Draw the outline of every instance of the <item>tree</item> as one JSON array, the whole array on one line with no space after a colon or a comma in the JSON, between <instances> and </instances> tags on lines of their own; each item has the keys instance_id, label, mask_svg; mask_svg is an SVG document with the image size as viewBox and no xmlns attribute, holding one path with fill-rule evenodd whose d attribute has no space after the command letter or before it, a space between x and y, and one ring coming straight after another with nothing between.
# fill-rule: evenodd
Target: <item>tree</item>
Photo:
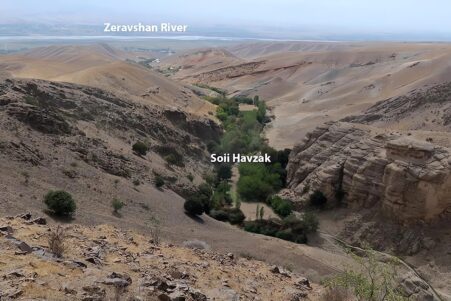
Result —
<instances>
[{"instance_id":1,"label":"tree","mask_svg":"<svg viewBox=\"0 0 451 301\"><path fill-rule=\"evenodd\" d=\"M56 191L50 191L46 194L44 198L44 202L49 210L53 212L54 214L62 216L70 216L75 212L76 208L76 204L74 200L71 195L67 192L62 190Z\"/></svg>"},{"instance_id":2,"label":"tree","mask_svg":"<svg viewBox=\"0 0 451 301\"><path fill-rule=\"evenodd\" d=\"M309 204L313 207L324 209L325 206L327 202L327 199L325 195L320 191L316 190L310 197L309 200Z\"/></svg>"},{"instance_id":3,"label":"tree","mask_svg":"<svg viewBox=\"0 0 451 301\"><path fill-rule=\"evenodd\" d=\"M219 181L223 180L227 180L231 178L232 174L232 168L230 164L220 164L217 168L217 176Z\"/></svg>"},{"instance_id":4,"label":"tree","mask_svg":"<svg viewBox=\"0 0 451 301\"><path fill-rule=\"evenodd\" d=\"M263 220L264 214L264 207L262 206L261 205L259 214L260 220Z\"/></svg>"},{"instance_id":5,"label":"tree","mask_svg":"<svg viewBox=\"0 0 451 301\"><path fill-rule=\"evenodd\" d=\"M119 210L123 208L124 204L123 202L116 198L114 198L111 203L111 204L113 208L114 213L118 213Z\"/></svg>"},{"instance_id":6,"label":"tree","mask_svg":"<svg viewBox=\"0 0 451 301\"><path fill-rule=\"evenodd\" d=\"M317 231L319 224L318 218L317 217L314 213L310 211L307 211L302 214L302 222L306 233L313 233Z\"/></svg>"},{"instance_id":7,"label":"tree","mask_svg":"<svg viewBox=\"0 0 451 301\"><path fill-rule=\"evenodd\" d=\"M134 144L133 144L132 148L134 152L142 156L145 156L147 153L149 149L148 145L143 142L139 141L138 141Z\"/></svg>"},{"instance_id":8,"label":"tree","mask_svg":"<svg viewBox=\"0 0 451 301\"><path fill-rule=\"evenodd\" d=\"M289 216L292 212L292 205L290 201L280 198L282 197L277 196L273 196L269 201L269 203L275 212L276 213L282 217L284 217Z\"/></svg>"},{"instance_id":9,"label":"tree","mask_svg":"<svg viewBox=\"0 0 451 301\"><path fill-rule=\"evenodd\" d=\"M240 177L237 184L237 191L244 200L253 201L266 201L269 196L275 191L279 190L282 186L282 183L280 179L280 175L276 173L272 173L264 164L255 163L239 164Z\"/></svg>"},{"instance_id":10,"label":"tree","mask_svg":"<svg viewBox=\"0 0 451 301\"><path fill-rule=\"evenodd\" d=\"M204 206L201 201L200 201L197 199L187 199L184 204L184 208L187 213L191 215L202 215L204 212Z\"/></svg>"}]
</instances>

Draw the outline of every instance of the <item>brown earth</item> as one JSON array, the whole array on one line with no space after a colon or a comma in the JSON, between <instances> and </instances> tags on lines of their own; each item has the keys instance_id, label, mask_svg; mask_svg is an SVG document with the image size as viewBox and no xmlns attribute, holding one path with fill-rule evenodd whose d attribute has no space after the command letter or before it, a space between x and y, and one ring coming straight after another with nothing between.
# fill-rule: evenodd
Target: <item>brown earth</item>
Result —
<instances>
[{"instance_id":1,"label":"brown earth","mask_svg":"<svg viewBox=\"0 0 451 301\"><path fill-rule=\"evenodd\" d=\"M191 89L175 81L167 79L164 75L129 60L136 58L131 54L102 44L90 46L53 46L38 48L22 53L0 56L0 68L11 77L23 78L40 79L81 84L97 87L121 94L128 98L135 96L137 100L144 103L148 102L179 109L202 116L213 118L214 106L195 95Z\"/></svg>"},{"instance_id":2,"label":"brown earth","mask_svg":"<svg viewBox=\"0 0 451 301\"><path fill-rule=\"evenodd\" d=\"M322 288L309 283L308 279L280 267L273 267L263 262L248 258L241 257L234 253L222 254L206 249L206 245L196 241L186 242L184 248L165 243L158 243L157 232L150 238L131 231L122 230L110 225L100 225L92 228L75 224L62 226L62 256L58 258L49 246L49 235L57 229L54 225L45 225L45 219L22 215L21 217L0 219L0 248L2 255L0 259L0 297L5 299L34 300L131 300L190 300L197 301L216 300L278 300L317 300Z\"/></svg>"},{"instance_id":3,"label":"brown earth","mask_svg":"<svg viewBox=\"0 0 451 301\"><path fill-rule=\"evenodd\" d=\"M173 76L188 82L197 82L224 89L232 95L258 95L267 102L275 118L266 131L270 144L277 148L292 147L296 142L301 140L305 134L324 122L359 114L381 100L404 95L415 89L428 85L441 83L451 80L450 64L451 48L448 44L372 43L357 43L351 44L329 43L280 44L273 43L263 44L244 44L230 49L237 57L241 54L246 61L212 70L201 72L197 70L188 76L189 70L181 70Z\"/></svg>"},{"instance_id":4,"label":"brown earth","mask_svg":"<svg viewBox=\"0 0 451 301\"><path fill-rule=\"evenodd\" d=\"M166 240L175 243L196 239L204 241L216 250L238 254L245 254L282 266L289 266L295 271L302 272L316 281L339 270L349 259L344 252L337 253L245 232L233 226L215 220L207 216L193 219L184 213L181 194L202 181L202 176L208 169L205 143L216 136L219 129L211 120L149 104L145 105L100 89L64 83L58 83L36 80L8 80L0 84L0 122L2 129L0 144L0 167L4 172L0 173L0 212L4 215L31 211L40 215L44 209L43 196L50 190L63 189L71 193L77 202L78 209L73 222L88 225L109 224L146 233L148 228L147 224L152 216L157 216L162 222L162 237ZM131 144L138 140L147 141L151 146L148 155L139 156L131 151ZM183 166L168 165L163 157L173 151L183 155ZM111 205L113 198L121 199L125 204L120 216L113 215ZM154 187L155 173L165 178L165 186L161 190ZM192 184L188 178L189 173L195 176Z\"/></svg>"}]
</instances>

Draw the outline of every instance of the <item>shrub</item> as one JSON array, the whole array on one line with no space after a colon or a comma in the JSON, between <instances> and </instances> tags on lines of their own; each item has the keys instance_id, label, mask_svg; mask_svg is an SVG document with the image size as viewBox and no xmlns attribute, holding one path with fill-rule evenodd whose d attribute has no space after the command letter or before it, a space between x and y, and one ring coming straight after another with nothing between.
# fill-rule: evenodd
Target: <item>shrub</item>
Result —
<instances>
[{"instance_id":1,"label":"shrub","mask_svg":"<svg viewBox=\"0 0 451 301\"><path fill-rule=\"evenodd\" d=\"M139 141L134 144L133 144L132 148L134 152L142 156L145 156L149 150L149 149L148 145L143 142Z\"/></svg>"},{"instance_id":2,"label":"shrub","mask_svg":"<svg viewBox=\"0 0 451 301\"><path fill-rule=\"evenodd\" d=\"M331 288L327 288L325 292L321 295L320 301L344 301L355 300L356 298L349 290L338 287L335 287Z\"/></svg>"},{"instance_id":3,"label":"shrub","mask_svg":"<svg viewBox=\"0 0 451 301\"><path fill-rule=\"evenodd\" d=\"M211 217L217 220L225 222L229 222L232 224L240 224L245 220L245 216L243 212L238 208L228 208L222 207L224 208L217 209L213 209L209 214Z\"/></svg>"},{"instance_id":4,"label":"shrub","mask_svg":"<svg viewBox=\"0 0 451 301\"><path fill-rule=\"evenodd\" d=\"M324 194L320 191L317 190L310 196L309 201L310 206L322 209L324 209L325 206L327 202L327 199Z\"/></svg>"},{"instance_id":5,"label":"shrub","mask_svg":"<svg viewBox=\"0 0 451 301\"><path fill-rule=\"evenodd\" d=\"M230 193L231 185L226 181L221 181L216 187L213 193L212 200L212 206L215 207L223 207L232 203L232 199Z\"/></svg>"},{"instance_id":6,"label":"shrub","mask_svg":"<svg viewBox=\"0 0 451 301\"><path fill-rule=\"evenodd\" d=\"M160 188L165 184L164 178L160 175L156 175L154 181L155 187Z\"/></svg>"},{"instance_id":7,"label":"shrub","mask_svg":"<svg viewBox=\"0 0 451 301\"><path fill-rule=\"evenodd\" d=\"M232 174L232 168L230 164L220 164L217 168L217 176L219 181L223 180L227 180L231 178Z\"/></svg>"},{"instance_id":8,"label":"shrub","mask_svg":"<svg viewBox=\"0 0 451 301\"><path fill-rule=\"evenodd\" d=\"M72 197L69 193L65 191L60 190L58 191L50 191L46 194L44 198L44 202L49 210L51 210L54 214L62 216L68 216L74 213L76 209L76 204Z\"/></svg>"},{"instance_id":9,"label":"shrub","mask_svg":"<svg viewBox=\"0 0 451 301\"><path fill-rule=\"evenodd\" d=\"M48 238L48 245L51 252L56 256L60 258L63 254L65 250L65 241L66 235L65 237L64 229L59 226L58 226L55 231L51 231Z\"/></svg>"},{"instance_id":10,"label":"shrub","mask_svg":"<svg viewBox=\"0 0 451 301\"><path fill-rule=\"evenodd\" d=\"M305 212L304 212L302 216L302 222L306 233L313 233L317 231L319 225L319 221L317 217L313 212L309 211Z\"/></svg>"},{"instance_id":11,"label":"shrub","mask_svg":"<svg viewBox=\"0 0 451 301\"><path fill-rule=\"evenodd\" d=\"M287 229L279 231L278 231L275 236L278 238L289 241L294 241L294 236L291 229Z\"/></svg>"},{"instance_id":12,"label":"shrub","mask_svg":"<svg viewBox=\"0 0 451 301\"><path fill-rule=\"evenodd\" d=\"M366 253L363 258L353 256L355 261L361 266L354 270L345 270L334 277L325 281L325 286L330 289L334 290L339 289L355 294L357 300L366 300L370 301L383 300L387 300L406 301L411 299L403 295L402 288L398 274L397 267L400 261L396 258L392 257L382 263L380 261L379 255L372 250L362 250Z\"/></svg>"},{"instance_id":13,"label":"shrub","mask_svg":"<svg viewBox=\"0 0 451 301\"><path fill-rule=\"evenodd\" d=\"M123 202L116 198L115 197L111 203L112 206L115 213L118 213L119 210L123 208L124 204Z\"/></svg>"},{"instance_id":14,"label":"shrub","mask_svg":"<svg viewBox=\"0 0 451 301\"><path fill-rule=\"evenodd\" d=\"M307 243L307 238L302 227L302 222L294 216L290 216L288 221L285 218L281 224L272 220L267 220L245 221L244 224L244 230L255 233L271 236L301 244Z\"/></svg>"},{"instance_id":15,"label":"shrub","mask_svg":"<svg viewBox=\"0 0 451 301\"><path fill-rule=\"evenodd\" d=\"M178 154L172 153L165 156L164 157L164 158L168 164L173 165L179 166L183 166L184 165L182 156L181 156Z\"/></svg>"},{"instance_id":16,"label":"shrub","mask_svg":"<svg viewBox=\"0 0 451 301\"><path fill-rule=\"evenodd\" d=\"M228 215L228 219L231 224L240 224L245 220L245 216L243 212L239 209L237 208L232 208L228 210L227 211Z\"/></svg>"},{"instance_id":17,"label":"shrub","mask_svg":"<svg viewBox=\"0 0 451 301\"><path fill-rule=\"evenodd\" d=\"M278 196L273 196L269 201L269 203L273 209L275 213L282 217L286 217L290 215L292 212L292 205L290 201L283 199Z\"/></svg>"},{"instance_id":18,"label":"shrub","mask_svg":"<svg viewBox=\"0 0 451 301\"><path fill-rule=\"evenodd\" d=\"M204 206L200 200L198 199L187 199L184 204L184 208L187 213L191 215L202 215L204 211Z\"/></svg>"},{"instance_id":19,"label":"shrub","mask_svg":"<svg viewBox=\"0 0 451 301\"><path fill-rule=\"evenodd\" d=\"M193 182L194 178L194 177L191 173L187 175L187 179L191 182Z\"/></svg>"},{"instance_id":20,"label":"shrub","mask_svg":"<svg viewBox=\"0 0 451 301\"><path fill-rule=\"evenodd\" d=\"M161 221L155 216L151 216L147 225L148 225L150 234L152 241L153 244L158 245L160 244L161 240L161 232L162 234L161 227Z\"/></svg>"},{"instance_id":21,"label":"shrub","mask_svg":"<svg viewBox=\"0 0 451 301\"><path fill-rule=\"evenodd\" d=\"M226 221L228 221L228 213L223 210L217 209L219 210L213 209L209 214L211 217L217 220L225 222Z\"/></svg>"}]
</instances>

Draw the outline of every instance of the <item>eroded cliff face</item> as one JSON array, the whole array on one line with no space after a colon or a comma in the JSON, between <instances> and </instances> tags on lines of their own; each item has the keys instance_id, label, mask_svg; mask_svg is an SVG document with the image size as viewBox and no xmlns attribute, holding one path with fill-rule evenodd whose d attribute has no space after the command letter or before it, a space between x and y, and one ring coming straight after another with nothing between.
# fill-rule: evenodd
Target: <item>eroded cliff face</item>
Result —
<instances>
[{"instance_id":1,"label":"eroded cliff face","mask_svg":"<svg viewBox=\"0 0 451 301\"><path fill-rule=\"evenodd\" d=\"M419 220L431 220L443 214L451 212L451 179L450 154L449 149L397 134L380 132L365 126L342 123L329 123L308 134L302 143L293 149L287 168L289 189L286 193L299 207L303 206L310 195L317 190L323 192L330 202L342 202L351 208L379 206L383 213L402 222L415 222Z\"/></svg>"}]
</instances>

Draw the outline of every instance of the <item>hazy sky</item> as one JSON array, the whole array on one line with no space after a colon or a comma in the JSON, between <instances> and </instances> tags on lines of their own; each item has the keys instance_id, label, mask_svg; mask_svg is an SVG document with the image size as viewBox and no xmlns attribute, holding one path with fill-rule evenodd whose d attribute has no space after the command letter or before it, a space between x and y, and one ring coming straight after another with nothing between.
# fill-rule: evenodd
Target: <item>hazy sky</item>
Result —
<instances>
[{"instance_id":1,"label":"hazy sky","mask_svg":"<svg viewBox=\"0 0 451 301\"><path fill-rule=\"evenodd\" d=\"M92 24L101 24L105 22L123 22L127 23L140 22L150 23L166 21L174 23L184 23L195 26L235 25L244 26L259 26L305 28L313 28L333 32L350 31L375 33L428 33L451 34L451 0L287 0L223 0L219 1L209 0L68 0L61 1L39 0L0 0L0 23L23 22L54 22Z\"/></svg>"}]
</instances>

